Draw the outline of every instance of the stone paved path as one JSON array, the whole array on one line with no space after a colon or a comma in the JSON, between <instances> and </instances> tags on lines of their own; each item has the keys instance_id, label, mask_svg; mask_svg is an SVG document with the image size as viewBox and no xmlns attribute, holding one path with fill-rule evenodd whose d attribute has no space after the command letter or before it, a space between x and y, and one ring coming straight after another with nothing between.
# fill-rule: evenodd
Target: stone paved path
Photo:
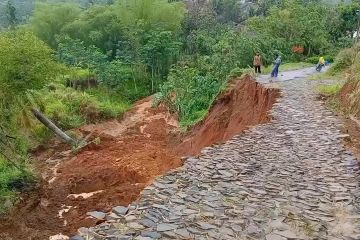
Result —
<instances>
[{"instance_id":1,"label":"stone paved path","mask_svg":"<svg viewBox=\"0 0 360 240\"><path fill-rule=\"evenodd\" d=\"M259 239L274 240L297 239L360 239L360 211L359 170L356 158L342 146L342 138L347 137L338 130L340 121L317 100L314 92L317 82L306 80L304 76L312 73L312 69L285 73L279 80L289 80L280 83L283 95L273 110L274 119L271 123L259 126L243 135L235 137L223 145L210 147L203 150L203 155L197 158L189 158L183 167L159 178L155 183L144 190L140 200L132 204L129 209L117 208L107 217L108 221L94 228L80 230L84 235L93 236L89 239Z\"/></svg>"}]
</instances>

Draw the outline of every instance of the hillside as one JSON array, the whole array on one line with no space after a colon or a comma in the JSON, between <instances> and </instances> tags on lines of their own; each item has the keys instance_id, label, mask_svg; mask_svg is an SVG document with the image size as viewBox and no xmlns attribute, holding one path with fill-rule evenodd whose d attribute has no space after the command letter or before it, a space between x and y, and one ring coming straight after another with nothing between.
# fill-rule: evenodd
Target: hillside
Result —
<instances>
[{"instance_id":1,"label":"hillside","mask_svg":"<svg viewBox=\"0 0 360 240\"><path fill-rule=\"evenodd\" d=\"M7 10L8 12L8 3L10 2L15 8L16 18L18 22L23 23L27 21L31 15L34 9L36 0L4 0L0 1L0 29L9 26ZM99 4L110 3L113 1L111 0L74 0L74 2L80 3L82 7L87 7L91 5L92 4ZM70 0L50 0L47 2L73 2Z\"/></svg>"}]
</instances>

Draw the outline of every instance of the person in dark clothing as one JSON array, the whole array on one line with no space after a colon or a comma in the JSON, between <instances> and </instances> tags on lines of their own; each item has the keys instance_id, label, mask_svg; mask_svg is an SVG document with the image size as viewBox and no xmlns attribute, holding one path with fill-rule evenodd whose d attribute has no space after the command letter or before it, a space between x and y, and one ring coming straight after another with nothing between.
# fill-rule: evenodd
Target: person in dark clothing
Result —
<instances>
[{"instance_id":1,"label":"person in dark clothing","mask_svg":"<svg viewBox=\"0 0 360 240\"><path fill-rule=\"evenodd\" d=\"M255 69L255 73L259 73L261 74L262 59L259 53L255 53L257 54L254 57L253 64Z\"/></svg>"}]
</instances>

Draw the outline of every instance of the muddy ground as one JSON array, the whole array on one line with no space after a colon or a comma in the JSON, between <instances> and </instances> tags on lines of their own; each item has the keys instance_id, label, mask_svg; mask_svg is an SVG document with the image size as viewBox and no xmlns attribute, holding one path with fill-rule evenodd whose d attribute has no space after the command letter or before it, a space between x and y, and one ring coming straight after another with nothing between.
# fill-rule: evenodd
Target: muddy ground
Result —
<instances>
[{"instance_id":1,"label":"muddy ground","mask_svg":"<svg viewBox=\"0 0 360 240\"><path fill-rule=\"evenodd\" d=\"M79 227L87 227L100 223L86 214L89 210L107 211L112 207L118 205L127 205L137 199L142 189L151 183L156 177L182 165L181 156L199 154L202 148L217 143L225 141L238 134L251 126L269 121L271 117L268 113L279 96L279 90L263 87L248 76L241 80L233 80L228 90L222 94L212 108L207 118L185 135L181 130L176 118L164 105L153 109L151 97L138 102L121 120L114 120L94 125L83 126L76 131L83 136L93 132L92 138L99 137L101 142L89 145L76 154L67 146L54 139L34 152L35 165L42 179L36 191L24 193L18 204L6 219L0 220L0 239L15 240L44 240L56 234L70 235L75 233Z\"/></svg>"}]
</instances>

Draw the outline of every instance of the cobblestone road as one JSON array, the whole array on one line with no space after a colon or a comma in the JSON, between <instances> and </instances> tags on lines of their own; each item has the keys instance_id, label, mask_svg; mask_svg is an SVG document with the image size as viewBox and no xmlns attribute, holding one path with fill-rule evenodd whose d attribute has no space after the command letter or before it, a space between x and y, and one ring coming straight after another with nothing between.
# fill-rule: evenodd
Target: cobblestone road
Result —
<instances>
[{"instance_id":1,"label":"cobblestone road","mask_svg":"<svg viewBox=\"0 0 360 240\"><path fill-rule=\"evenodd\" d=\"M188 159L184 166L159 178L155 183L144 190L140 199L128 208L116 207L107 216L108 221L94 228L79 230L84 236L89 235L93 239L257 239L275 240L296 239L360 239L360 210L359 171L357 160L352 153L343 148L342 140L345 136L339 130L340 121L317 100L314 92L317 82L304 79L314 70L309 69L286 73L278 80L282 90L282 97L273 109L274 120L270 123L256 127L245 134L236 137L224 144L204 149L202 156Z\"/></svg>"}]
</instances>

